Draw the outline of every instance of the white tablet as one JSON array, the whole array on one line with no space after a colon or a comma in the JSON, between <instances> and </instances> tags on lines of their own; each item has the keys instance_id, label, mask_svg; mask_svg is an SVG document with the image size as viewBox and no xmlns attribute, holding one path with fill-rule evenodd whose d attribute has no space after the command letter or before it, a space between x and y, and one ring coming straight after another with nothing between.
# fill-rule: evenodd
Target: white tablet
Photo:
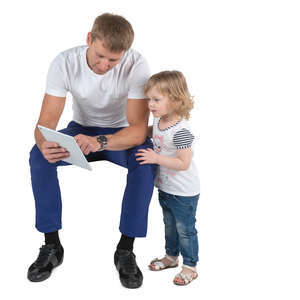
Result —
<instances>
[{"instance_id":1,"label":"white tablet","mask_svg":"<svg viewBox=\"0 0 300 300\"><path fill-rule=\"evenodd\" d=\"M42 126L38 125L38 127L43 135L47 141L51 142L55 142L57 143L62 147L66 149L70 154L71 155L67 158L62 160L71 164L90 170L92 170L91 166L90 165L86 159L83 153L73 137L56 131Z\"/></svg>"}]
</instances>

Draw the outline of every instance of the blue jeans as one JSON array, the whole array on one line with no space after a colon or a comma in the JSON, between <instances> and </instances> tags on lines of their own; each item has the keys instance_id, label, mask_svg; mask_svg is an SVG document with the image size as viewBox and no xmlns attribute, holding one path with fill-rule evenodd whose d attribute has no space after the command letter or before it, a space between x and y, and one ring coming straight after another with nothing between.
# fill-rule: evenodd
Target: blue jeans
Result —
<instances>
[{"instance_id":1,"label":"blue jeans","mask_svg":"<svg viewBox=\"0 0 300 300\"><path fill-rule=\"evenodd\" d=\"M195 217L199 195L189 197L173 195L159 190L159 201L163 211L163 218L165 226L165 246L166 254L173 256L177 256L181 253L183 260L183 264L193 267L196 266L198 259L198 244L197 231L195 227L196 218Z\"/></svg>"},{"instance_id":2,"label":"blue jeans","mask_svg":"<svg viewBox=\"0 0 300 300\"><path fill-rule=\"evenodd\" d=\"M122 202L122 208L119 228L122 233L130 237L146 237L148 216L148 210L153 191L156 165L147 164L141 165L136 160L136 154L138 149L153 148L151 140L148 137L144 144L127 150L117 151L112 151L106 150L99 152L90 153L86 157L89 162L102 160L106 160L128 169L127 183ZM36 228L42 233L58 231L62 226L61 220L62 210L62 204L60 188L57 173L57 167L69 165L68 163L61 161L54 163L49 163L44 157L37 146L35 144L30 153L30 166L32 186L35 201L36 213ZM83 126L73 121L71 121L66 128L59 131L71 136L82 134L93 136L99 135L112 134L123 128L109 128L89 127ZM102 195L99 191L99 201ZM113 184L118 181L116 177Z\"/></svg>"}]
</instances>

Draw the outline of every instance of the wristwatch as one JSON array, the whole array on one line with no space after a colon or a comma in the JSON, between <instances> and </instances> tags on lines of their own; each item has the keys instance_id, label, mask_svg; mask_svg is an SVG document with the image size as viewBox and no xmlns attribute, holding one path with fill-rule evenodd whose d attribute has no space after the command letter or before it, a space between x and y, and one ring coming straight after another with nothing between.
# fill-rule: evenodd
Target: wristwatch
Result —
<instances>
[{"instance_id":1,"label":"wristwatch","mask_svg":"<svg viewBox=\"0 0 300 300\"><path fill-rule=\"evenodd\" d=\"M99 135L98 137L97 135L97 140L101 145L101 147L96 151L99 152L105 150L107 146L107 137L104 135Z\"/></svg>"}]
</instances>

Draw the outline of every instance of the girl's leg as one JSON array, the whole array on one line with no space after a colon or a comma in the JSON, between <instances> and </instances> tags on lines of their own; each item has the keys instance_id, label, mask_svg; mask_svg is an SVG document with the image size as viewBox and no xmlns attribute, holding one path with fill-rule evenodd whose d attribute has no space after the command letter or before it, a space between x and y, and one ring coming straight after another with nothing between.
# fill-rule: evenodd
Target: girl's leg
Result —
<instances>
[{"instance_id":1,"label":"girl's leg","mask_svg":"<svg viewBox=\"0 0 300 300\"><path fill-rule=\"evenodd\" d=\"M176 224L174 216L169 206L171 203L172 199L170 199L170 195L162 191L159 191L159 201L162 208L163 214L163 219L165 227L165 246L166 254L170 256L177 257L179 254L179 249L178 234L176 228Z\"/></svg>"},{"instance_id":2,"label":"girl's leg","mask_svg":"<svg viewBox=\"0 0 300 300\"><path fill-rule=\"evenodd\" d=\"M191 267L195 267L197 263L198 259L198 242L197 231L195 227L196 217L196 212L199 195L191 197L177 196L173 196L172 211L175 217L179 243L179 249L182 255L183 259L183 264Z\"/></svg>"}]
</instances>

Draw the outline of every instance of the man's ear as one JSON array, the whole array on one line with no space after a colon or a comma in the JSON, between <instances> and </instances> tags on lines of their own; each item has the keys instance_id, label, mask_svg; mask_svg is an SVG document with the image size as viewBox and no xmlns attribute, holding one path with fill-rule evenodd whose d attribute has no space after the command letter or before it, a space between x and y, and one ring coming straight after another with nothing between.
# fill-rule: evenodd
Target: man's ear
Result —
<instances>
[{"instance_id":1,"label":"man's ear","mask_svg":"<svg viewBox=\"0 0 300 300\"><path fill-rule=\"evenodd\" d=\"M91 44L91 32L88 32L86 40L88 46L92 45Z\"/></svg>"}]
</instances>

